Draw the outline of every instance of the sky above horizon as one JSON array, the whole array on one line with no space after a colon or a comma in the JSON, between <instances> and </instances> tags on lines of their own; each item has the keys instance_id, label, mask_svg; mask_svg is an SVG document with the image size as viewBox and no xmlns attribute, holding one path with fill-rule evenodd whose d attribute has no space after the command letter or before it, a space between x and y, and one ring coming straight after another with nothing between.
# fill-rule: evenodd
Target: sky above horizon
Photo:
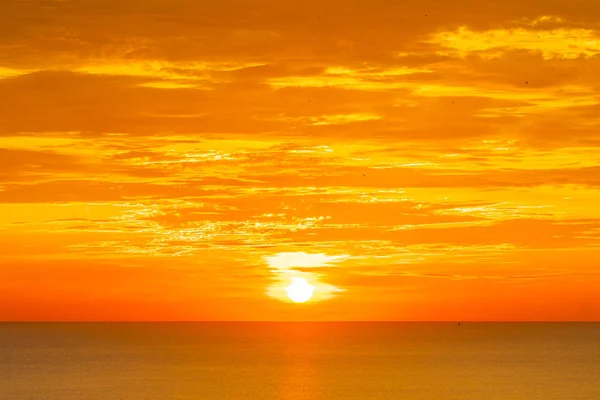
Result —
<instances>
[{"instance_id":1,"label":"sky above horizon","mask_svg":"<svg viewBox=\"0 0 600 400\"><path fill-rule=\"evenodd\" d=\"M237 0L183 1L3 0L0 4L0 320L600 320L600 48L600 3L590 0L475 1ZM315 289L313 298L305 304L290 303L284 289L294 277L304 277Z\"/></svg>"}]
</instances>

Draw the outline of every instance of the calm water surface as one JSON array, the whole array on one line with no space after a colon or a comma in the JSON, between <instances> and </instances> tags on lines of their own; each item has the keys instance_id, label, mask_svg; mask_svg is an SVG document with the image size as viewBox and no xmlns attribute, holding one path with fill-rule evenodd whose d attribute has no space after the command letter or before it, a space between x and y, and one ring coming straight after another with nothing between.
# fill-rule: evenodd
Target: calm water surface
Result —
<instances>
[{"instance_id":1,"label":"calm water surface","mask_svg":"<svg viewBox=\"0 0 600 400\"><path fill-rule=\"evenodd\" d=\"M212 399L216 400L321 399L326 400L376 399L552 400L600 399L600 324L584 323L463 323L461 327L450 323L130 323L30 324L0 323L0 400L179 400Z\"/></svg>"}]
</instances>

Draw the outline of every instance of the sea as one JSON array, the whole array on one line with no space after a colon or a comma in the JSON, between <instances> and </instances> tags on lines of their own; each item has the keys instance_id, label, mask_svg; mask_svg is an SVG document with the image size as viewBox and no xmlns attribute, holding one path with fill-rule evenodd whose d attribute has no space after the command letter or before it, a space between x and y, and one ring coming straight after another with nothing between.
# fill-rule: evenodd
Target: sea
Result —
<instances>
[{"instance_id":1,"label":"sea","mask_svg":"<svg viewBox=\"0 0 600 400\"><path fill-rule=\"evenodd\" d=\"M208 323L0 323L0 400L318 400L447 400L600 400L600 323L412 323L362 322L325 323L301 322L212 322Z\"/></svg>"}]
</instances>

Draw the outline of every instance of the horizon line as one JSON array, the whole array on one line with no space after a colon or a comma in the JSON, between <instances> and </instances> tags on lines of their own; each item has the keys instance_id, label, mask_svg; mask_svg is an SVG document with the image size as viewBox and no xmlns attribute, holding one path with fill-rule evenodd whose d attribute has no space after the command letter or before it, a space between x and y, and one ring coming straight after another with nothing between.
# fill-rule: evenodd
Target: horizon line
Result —
<instances>
[{"instance_id":1,"label":"horizon line","mask_svg":"<svg viewBox=\"0 0 600 400\"><path fill-rule=\"evenodd\" d=\"M600 320L498 320L402 320L0 320L0 324L31 323L129 323L251 323L321 323L325 324L338 323L362 323L366 324L373 323L445 323L449 324L482 323L600 323Z\"/></svg>"}]
</instances>

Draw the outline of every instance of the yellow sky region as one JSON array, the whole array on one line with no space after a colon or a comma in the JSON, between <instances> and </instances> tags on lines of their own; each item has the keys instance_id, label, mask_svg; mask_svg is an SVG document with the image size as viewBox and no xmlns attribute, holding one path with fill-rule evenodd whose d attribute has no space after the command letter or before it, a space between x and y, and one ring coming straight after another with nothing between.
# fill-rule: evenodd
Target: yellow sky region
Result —
<instances>
[{"instance_id":1,"label":"yellow sky region","mask_svg":"<svg viewBox=\"0 0 600 400\"><path fill-rule=\"evenodd\" d=\"M541 2L428 2L357 1L350 3L221 0L217 2L154 1L138 8L122 2L65 1L27 2L6 0L0 6L0 158L0 320L600 320L600 270L600 34L597 18L600 6ZM304 278L314 293L304 304L291 301L286 288Z\"/></svg>"},{"instance_id":2,"label":"yellow sky region","mask_svg":"<svg viewBox=\"0 0 600 400\"><path fill-rule=\"evenodd\" d=\"M9 68L0 67L0 79L2 79L14 77L21 75L23 75L34 71L28 71Z\"/></svg>"}]
</instances>

